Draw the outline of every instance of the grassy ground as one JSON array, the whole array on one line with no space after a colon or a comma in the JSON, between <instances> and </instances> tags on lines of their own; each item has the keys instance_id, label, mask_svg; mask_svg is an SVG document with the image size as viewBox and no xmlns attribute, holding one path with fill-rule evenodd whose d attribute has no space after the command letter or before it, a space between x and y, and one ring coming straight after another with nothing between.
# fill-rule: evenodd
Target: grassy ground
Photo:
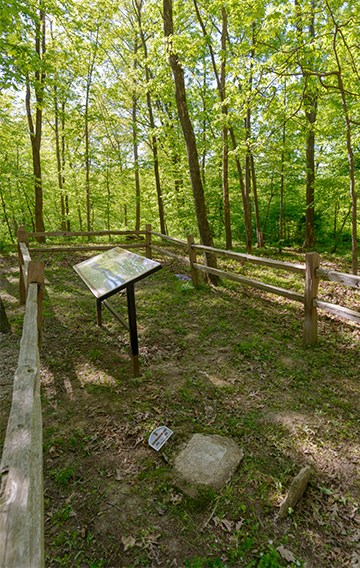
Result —
<instances>
[{"instance_id":1,"label":"grassy ground","mask_svg":"<svg viewBox=\"0 0 360 568\"><path fill-rule=\"evenodd\" d=\"M360 361L359 352L360 327L321 314L318 345L310 349L302 346L303 306L231 283L197 289L176 277L186 269L166 260L163 270L136 285L136 296L142 377L133 379L128 355L129 337L108 312L104 312L104 327L96 328L94 300L71 267L85 257L58 253L44 257L46 268L46 290L42 350L42 393L44 432L46 566L111 567L153 566L218 567L355 567L360 565L359 400ZM197 499L188 498L173 484L172 461L182 446L194 432L229 436L241 446L245 457L233 477L220 493L204 490ZM275 517L294 475L307 463L314 469L307 491L287 520L281 522ZM360 310L359 294L324 282L319 296ZM299 277L284 274L278 279L271 271L246 266L243 273L301 291L304 285ZM148 433L163 423L175 432L159 454L147 446ZM22 318L16 303L7 301L6 306L14 335L2 338L3 349L21 335ZM8 297L16 297L16 258L10 255L3 259L11 275L6 282ZM125 299L120 296L112 303L125 315ZM281 258L298 261L304 258L289 253ZM344 266L331 259L328 264L344 270Z\"/></svg>"}]
</instances>

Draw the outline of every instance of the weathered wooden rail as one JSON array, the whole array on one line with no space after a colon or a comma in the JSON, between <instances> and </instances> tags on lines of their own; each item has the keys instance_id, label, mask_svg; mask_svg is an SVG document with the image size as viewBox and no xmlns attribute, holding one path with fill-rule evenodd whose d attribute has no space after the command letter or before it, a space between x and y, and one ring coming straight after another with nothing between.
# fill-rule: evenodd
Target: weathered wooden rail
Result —
<instances>
[{"instance_id":1,"label":"weathered wooden rail","mask_svg":"<svg viewBox=\"0 0 360 568\"><path fill-rule=\"evenodd\" d=\"M147 225L144 231L104 231L78 232L59 231L44 233L26 233L24 229L20 228L19 235L24 242L28 242L29 237L72 237L81 236L85 237L101 235L135 236L143 237L143 241L139 243L123 243L118 245L127 248L145 248L145 255L151 259L154 252L177 260L190 268L193 286L198 286L200 273L212 274L222 278L231 280L250 287L283 297L292 301L299 302L304 305L304 323L303 340L306 345L316 344L318 332L318 309L324 310L338 317L360 324L360 312L345 307L321 300L318 296L319 281L325 280L334 282L360 290L360 276L353 275L325 269L320 266L320 256L316 253L309 253L305 255L305 263L295 263L287 262L196 244L193 236L189 235L186 241L153 231L151 225ZM223 256L238 261L240 265L248 263L266 266L275 269L298 274L305 278L304 293L287 289L246 277L236 272L226 271L207 266L205 258L205 253ZM100 250L113 247L116 243L110 244L78 245L35 247L34 250L42 251L70 250ZM153 242L153 237L169 243L170 249ZM198 254L203 252L204 258L203 262L198 262ZM176 248L181 248L184 254L179 254Z\"/></svg>"},{"instance_id":2,"label":"weathered wooden rail","mask_svg":"<svg viewBox=\"0 0 360 568\"><path fill-rule=\"evenodd\" d=\"M213 274L221 278L228 279L253 288L284 297L290 300L302 303L304 307L304 321L303 338L305 345L311 345L317 343L318 331L318 309L324 310L338 317L360 324L360 312L339 305L326 302L318 298L319 281L324 280L337 283L360 290L360 276L329 270L320 267L320 257L318 253L306 253L305 264L285 262L206 246L195 243L192 235L188 236L187 242L151 231L152 235L163 239L188 251L188 257L177 255L172 251L151 244L151 249L170 257L175 258L190 266L192 282L196 287L199 282L199 273ZM205 262L197 262L197 252L208 252L235 260L242 264L248 262L302 275L305 279L304 290L303 294L246 277L239 274L207 266Z\"/></svg>"},{"instance_id":3,"label":"weathered wooden rail","mask_svg":"<svg viewBox=\"0 0 360 568\"><path fill-rule=\"evenodd\" d=\"M0 566L5 568L36 568L44 566L44 534L42 431L42 415L41 411L39 345L41 333L41 316L44 287L44 276L43 263L32 262L25 242L20 242L19 247L21 301L26 304L23 328L18 363L14 378L12 402L1 461L0 520Z\"/></svg>"}]
</instances>

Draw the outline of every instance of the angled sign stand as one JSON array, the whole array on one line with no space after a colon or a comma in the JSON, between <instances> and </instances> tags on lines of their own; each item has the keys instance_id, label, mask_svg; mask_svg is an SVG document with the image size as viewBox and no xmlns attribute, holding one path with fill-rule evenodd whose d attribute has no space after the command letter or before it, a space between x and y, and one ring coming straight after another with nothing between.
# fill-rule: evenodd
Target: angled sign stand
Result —
<instances>
[{"instance_id":1,"label":"angled sign stand","mask_svg":"<svg viewBox=\"0 0 360 568\"><path fill-rule=\"evenodd\" d=\"M138 343L134 286L135 283L159 270L162 266L157 262L133 253L119 247L111 249L75 265L74 269L96 298L97 320L98 325L102 325L102 303L106 306L117 319L129 329L134 376L139 376ZM128 326L106 300L122 290L126 290L128 314Z\"/></svg>"}]
</instances>

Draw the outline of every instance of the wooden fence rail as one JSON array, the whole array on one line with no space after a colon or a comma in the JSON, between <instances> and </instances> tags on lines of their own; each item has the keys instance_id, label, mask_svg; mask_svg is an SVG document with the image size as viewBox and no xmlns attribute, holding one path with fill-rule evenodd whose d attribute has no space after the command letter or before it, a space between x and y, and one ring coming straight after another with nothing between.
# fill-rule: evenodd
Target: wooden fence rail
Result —
<instances>
[{"instance_id":1,"label":"wooden fence rail","mask_svg":"<svg viewBox=\"0 0 360 568\"><path fill-rule=\"evenodd\" d=\"M14 379L12 402L1 461L0 520L0 566L5 568L39 568L44 566L44 521L43 488L42 431L42 419L40 393L40 377L39 344L41 332L41 314L44 286L43 264L32 262L25 243L21 244L20 255L23 262L20 266L21 282L26 301L26 305L19 357Z\"/></svg>"},{"instance_id":2,"label":"wooden fence rail","mask_svg":"<svg viewBox=\"0 0 360 568\"><path fill-rule=\"evenodd\" d=\"M190 265L192 282L196 287L199 282L199 273L212 274L223 278L295 301L302 303L304 307L304 319L303 340L305 345L316 344L318 331L318 309L324 310L334 315L348 320L360 324L360 312L335 304L320 300L317 296L320 280L326 280L342 284L360 290L360 276L327 270L320 267L320 256L316 253L306 253L305 264L285 262L216 248L195 243L194 238L190 235L187 243L188 249L188 259L160 247L152 245L152 249L169 257L177 258L184 263ZM294 273L305 276L304 294L272 285L242 276L236 273L217 269L207 266L205 261L201 263L197 262L197 252L210 252L216 255L223 256L237 261L241 264L248 262ZM152 231L152 235L185 247L187 242L157 233Z\"/></svg>"},{"instance_id":3,"label":"wooden fence rail","mask_svg":"<svg viewBox=\"0 0 360 568\"><path fill-rule=\"evenodd\" d=\"M308 253L305 257L305 263L291 263L207 246L195 243L193 236L189 235L186 241L153 231L151 225L147 225L145 231L109 231L75 232L60 231L45 233L26 233L25 229L20 228L21 241L28 242L29 236L63 236L118 235L145 235L145 243L129 243L118 245L128 248L145 248L147 258L152 258L152 253L156 252L174 259L190 267L192 283L198 287L200 273L211 274L238 282L242 284L299 302L304 305L304 324L303 339L306 346L317 342L318 308L356 323L360 322L360 313L340 305L329 303L318 298L318 290L320 281L325 280L360 289L360 277L340 272L327 270L320 267L320 256L316 253ZM203 263L197 262L197 253L207 252L236 260L241 264L248 263L256 264L305 276L305 282L303 294L242 276L237 273L217 269L207 266L205 257ZM99 250L113 247L113 245L107 245L40 248L36 247L36 250ZM171 249L179 247L186 251L186 256L152 242L152 236L168 242ZM23 254L23 263L26 267L26 258Z\"/></svg>"}]
</instances>

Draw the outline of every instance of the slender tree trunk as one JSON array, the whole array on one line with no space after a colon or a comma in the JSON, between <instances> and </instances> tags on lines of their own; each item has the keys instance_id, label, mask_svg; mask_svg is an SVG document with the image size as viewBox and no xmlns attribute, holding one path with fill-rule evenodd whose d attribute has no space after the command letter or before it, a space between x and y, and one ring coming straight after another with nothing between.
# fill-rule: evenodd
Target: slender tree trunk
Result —
<instances>
[{"instance_id":1,"label":"slender tree trunk","mask_svg":"<svg viewBox=\"0 0 360 568\"><path fill-rule=\"evenodd\" d=\"M9 333L11 330L10 326L5 309L1 296L0 299L0 332L3 333Z\"/></svg>"},{"instance_id":2,"label":"slender tree trunk","mask_svg":"<svg viewBox=\"0 0 360 568\"><path fill-rule=\"evenodd\" d=\"M54 85L54 114L55 118L54 122L55 142L56 148L57 170L58 184L60 196L61 225L61 228L64 232L66 229L66 212L65 208L64 187L63 161L61 153L61 148L59 126L59 111L57 91L57 85Z\"/></svg>"},{"instance_id":3,"label":"slender tree trunk","mask_svg":"<svg viewBox=\"0 0 360 568\"><path fill-rule=\"evenodd\" d=\"M187 149L188 162L195 206L196 216L201 240L204 245L213 247L213 240L207 215L204 191L201 176L196 140L187 105L184 75L184 71L174 50L171 44L171 37L173 33L172 0L163 0L164 34L168 41L167 47L169 63L173 74L175 86L175 96L180 120ZM206 258L208 266L212 267L216 267L216 259L214 255L207 253ZM217 282L217 278L213 278L211 274L209 279L213 282Z\"/></svg>"},{"instance_id":4,"label":"slender tree trunk","mask_svg":"<svg viewBox=\"0 0 360 568\"><path fill-rule=\"evenodd\" d=\"M257 246L261 249L264 245L264 241L260 221L259 202L258 200L257 183L254 158L251 146L251 111L248 103L247 121L249 146L248 147L250 163L253 194L254 202L255 218L257 241ZM250 96L253 88L253 63L255 55L255 22L252 23L252 48L251 52L249 84Z\"/></svg>"},{"instance_id":5,"label":"slender tree trunk","mask_svg":"<svg viewBox=\"0 0 360 568\"><path fill-rule=\"evenodd\" d=\"M79 204L78 207L78 211L79 227L80 231L83 231L83 226L82 217L81 208Z\"/></svg>"},{"instance_id":6,"label":"slender tree trunk","mask_svg":"<svg viewBox=\"0 0 360 568\"><path fill-rule=\"evenodd\" d=\"M280 193L279 200L280 198L279 215L279 251L281 252L283 244L284 237L283 232L284 204L284 197L285 175L285 153L286 131L286 121L284 120L282 132L282 145L281 154L280 177ZM284 109L286 106L286 87L285 85L284 104Z\"/></svg>"},{"instance_id":7,"label":"slender tree trunk","mask_svg":"<svg viewBox=\"0 0 360 568\"><path fill-rule=\"evenodd\" d=\"M170 149L171 161L173 168L174 190L176 197L176 201L178 216L182 224L184 220L184 208L185 202L183 189L184 187L184 183L181 168L181 156L179 151L179 147L174 125L175 124L176 118L171 112L168 105L164 105L163 108L167 115L169 120L167 125L170 130L170 135L166 138L171 142L169 143ZM157 103L158 108L160 108L159 100Z\"/></svg>"},{"instance_id":8,"label":"slender tree trunk","mask_svg":"<svg viewBox=\"0 0 360 568\"><path fill-rule=\"evenodd\" d=\"M5 200L0 186L0 196L3 212L4 219L7 227L11 242L14 243L14 239L8 214Z\"/></svg>"},{"instance_id":9,"label":"slender tree trunk","mask_svg":"<svg viewBox=\"0 0 360 568\"><path fill-rule=\"evenodd\" d=\"M124 224L127 229L128 226L128 222L127 209L127 205L128 204L124 203Z\"/></svg>"},{"instance_id":10,"label":"slender tree trunk","mask_svg":"<svg viewBox=\"0 0 360 568\"><path fill-rule=\"evenodd\" d=\"M228 110L226 102L226 60L227 38L227 13L225 7L222 7L222 23L221 46L222 57L221 62L220 87L222 106L222 174L222 188L223 196L224 216L226 243L226 248L231 250L232 246L231 217L230 212L229 187L229 180L228 171L229 167L228 130L227 122L228 120Z\"/></svg>"},{"instance_id":11,"label":"slender tree trunk","mask_svg":"<svg viewBox=\"0 0 360 568\"><path fill-rule=\"evenodd\" d=\"M304 248L310 248L314 246L315 242L315 135L314 126L316 121L317 97L307 93L305 96L305 103L308 109L306 112L306 117L308 125L306 145L306 217L305 215L306 221Z\"/></svg>"},{"instance_id":12,"label":"slender tree trunk","mask_svg":"<svg viewBox=\"0 0 360 568\"><path fill-rule=\"evenodd\" d=\"M66 148L65 133L65 103L63 100L61 111L61 165L63 176L63 187L65 184L65 177L64 173L65 171L66 157L65 152ZM64 202L65 200L65 211L66 223L65 225L67 230L70 231L71 227L70 226L70 216L69 201L69 197L67 191L65 191Z\"/></svg>"},{"instance_id":13,"label":"slender tree trunk","mask_svg":"<svg viewBox=\"0 0 360 568\"><path fill-rule=\"evenodd\" d=\"M337 36L339 29L336 24L333 42L333 47L337 63L338 71L337 75L338 85L341 96L343 110L346 126L346 143L349 168L350 190L350 195L352 206L351 210L352 214L352 272L356 275L358 271L358 258L357 213L357 197L355 171L355 163L352 138L352 129L345 89L342 76L342 70L337 50Z\"/></svg>"},{"instance_id":14,"label":"slender tree trunk","mask_svg":"<svg viewBox=\"0 0 360 568\"><path fill-rule=\"evenodd\" d=\"M16 180L16 189L18 200L21 210L21 225L26 226L27 222L26 215L26 211L28 211L29 216L31 224L32 230L35 231L34 210L31 204L30 205L27 193L20 180L20 155L19 148L17 145L16 152L16 173L17 171ZM17 225L20 223L16 223L16 231L17 229Z\"/></svg>"},{"instance_id":15,"label":"slender tree trunk","mask_svg":"<svg viewBox=\"0 0 360 568\"><path fill-rule=\"evenodd\" d=\"M86 209L87 231L91 231L91 200L90 177L90 151L89 128L89 99L90 91L91 79L88 78L88 82L86 88L86 97L84 119L85 123L85 127L84 131L85 135L85 177L86 199Z\"/></svg>"},{"instance_id":16,"label":"slender tree trunk","mask_svg":"<svg viewBox=\"0 0 360 568\"><path fill-rule=\"evenodd\" d=\"M203 186L206 189L206 171L207 149L207 110L206 99L207 77L207 70L206 57L203 57L203 80L201 97L202 99L202 113L203 117L202 124L202 143L201 166L201 175Z\"/></svg>"},{"instance_id":17,"label":"slender tree trunk","mask_svg":"<svg viewBox=\"0 0 360 568\"><path fill-rule=\"evenodd\" d=\"M132 123L133 145L134 168L135 184L135 203L136 207L135 218L135 230L140 230L140 184L139 161L138 147L137 124L137 96L135 92L133 93L132 108Z\"/></svg>"},{"instance_id":18,"label":"slender tree trunk","mask_svg":"<svg viewBox=\"0 0 360 568\"><path fill-rule=\"evenodd\" d=\"M221 166L222 174L222 191L223 209L226 244L226 249L232 249L231 219L229 193L229 186L228 171L229 165L228 150L228 108L226 102L226 62L227 40L227 12L223 5L221 11L222 22L221 41L221 68L219 74L215 59L214 51L210 42L208 42L209 51L218 91L219 97L222 104L221 108L222 118L222 162ZM197 0L193 0L197 18L201 27L204 37L208 39L208 34L197 3Z\"/></svg>"},{"instance_id":19,"label":"slender tree trunk","mask_svg":"<svg viewBox=\"0 0 360 568\"><path fill-rule=\"evenodd\" d=\"M245 236L246 251L251 254L252 250L252 232L251 213L250 196L248 192L250 188L245 186L243 173L240 160L238 155L236 151L238 147L234 131L232 127L229 130L232 142L232 145L235 152L235 160L241 192L244 218Z\"/></svg>"},{"instance_id":20,"label":"slender tree trunk","mask_svg":"<svg viewBox=\"0 0 360 568\"><path fill-rule=\"evenodd\" d=\"M84 124L85 144L85 177L86 199L86 209L87 231L91 231L92 225L91 215L92 205L90 182L90 170L91 166L90 147L89 118L90 96L93 75L98 48L100 23L97 24L94 48L93 52L90 57L87 78L86 84L85 101L84 118L85 126Z\"/></svg>"},{"instance_id":21,"label":"slender tree trunk","mask_svg":"<svg viewBox=\"0 0 360 568\"><path fill-rule=\"evenodd\" d=\"M267 225L268 221L270 212L271 204L275 194L275 191L273 182L273 178L274 172L272 172L270 186L271 187L270 196L268 200L265 216L262 227L262 234L266 235Z\"/></svg>"},{"instance_id":22,"label":"slender tree trunk","mask_svg":"<svg viewBox=\"0 0 360 568\"><path fill-rule=\"evenodd\" d=\"M35 228L37 232L44 232L45 228L43 218L43 199L42 178L40 149L41 149L43 101L44 92L45 74L44 69L37 68L35 72L35 77L34 86L36 103L35 118L35 124L34 122L31 107L31 98L30 79L27 75L25 103L31 143L35 194ZM46 51L45 20L45 12L41 7L39 10L39 17L35 27L35 48L38 59L37 66L42 62ZM38 242L44 242L46 237L37 237Z\"/></svg>"},{"instance_id":23,"label":"slender tree trunk","mask_svg":"<svg viewBox=\"0 0 360 568\"><path fill-rule=\"evenodd\" d=\"M262 248L264 245L263 237L261 229L259 208L257 188L257 184L254 159L251 144L251 113L250 102L253 86L253 63L255 52L255 25L253 22L252 27L252 46L250 54L250 64L248 84L249 91L248 94L247 107L245 119L245 139L246 147L245 170L245 182L246 194L250 196L250 189L252 186L253 194L253 198L255 217L256 234L258 247Z\"/></svg>"},{"instance_id":24,"label":"slender tree trunk","mask_svg":"<svg viewBox=\"0 0 360 568\"><path fill-rule=\"evenodd\" d=\"M255 218L256 224L257 242L257 246L261 249L264 245L264 241L263 234L261 227L260 217L258 196L257 185L257 181L255 167L254 159L251 149L249 157L250 159L251 174L253 194L254 200Z\"/></svg>"},{"instance_id":25,"label":"slender tree trunk","mask_svg":"<svg viewBox=\"0 0 360 568\"><path fill-rule=\"evenodd\" d=\"M251 187L253 192L253 200L255 216L255 222L257 242L257 247L262 248L264 245L262 233L261 229L259 207L257 189L257 184L254 160L251 147L251 112L249 107L246 114L245 125L246 157L245 158L245 189L246 195L250 195Z\"/></svg>"},{"instance_id":26,"label":"slender tree trunk","mask_svg":"<svg viewBox=\"0 0 360 568\"><path fill-rule=\"evenodd\" d=\"M328 0L326 0L326 5L335 28L333 39L333 49L337 66L337 78L338 86L341 96L342 105L346 126L346 141L349 170L351 207L348 214L351 212L352 226L352 271L355 276L358 272L358 236L357 225L358 221L357 216L357 195L355 171L355 164L352 135L352 127L345 87L343 81L342 67L337 46L338 36L340 34L346 47L349 51L349 49L342 35L341 28L335 19L334 14ZM340 234L345 224L347 217L346 216L339 232Z\"/></svg>"},{"instance_id":27,"label":"slender tree trunk","mask_svg":"<svg viewBox=\"0 0 360 568\"><path fill-rule=\"evenodd\" d=\"M60 224L61 230L65 231L67 227L66 203L64 187L65 183L64 169L65 165L65 136L64 132L65 128L65 102L61 102L61 113L59 109L58 90L59 77L57 73L55 73L55 81L53 89L54 119L55 147L56 151L57 171L58 182L61 219ZM52 23L50 23L50 30L52 42L54 43L54 37Z\"/></svg>"},{"instance_id":28,"label":"slender tree trunk","mask_svg":"<svg viewBox=\"0 0 360 568\"><path fill-rule=\"evenodd\" d=\"M110 231L110 219L111 199L110 181L109 178L109 167L107 163L106 166L105 174L106 188L106 193L107 197L106 202L106 226L108 231Z\"/></svg>"},{"instance_id":29,"label":"slender tree trunk","mask_svg":"<svg viewBox=\"0 0 360 568\"><path fill-rule=\"evenodd\" d=\"M155 124L152 100L151 94L149 88L151 77L151 73L147 63L148 57L148 52L146 40L142 26L141 12L142 6L142 0L137 0L135 4L141 41L143 49L145 61L145 73L147 85L146 96L147 106L151 133L150 135L152 152L153 154L153 163L158 205L160 228L162 234L167 234L166 229L164 209L162 190L160 175L158 152L158 141L155 132Z\"/></svg>"},{"instance_id":30,"label":"slender tree trunk","mask_svg":"<svg viewBox=\"0 0 360 568\"><path fill-rule=\"evenodd\" d=\"M305 225L305 237L303 245L304 248L312 248L315 244L315 141L315 125L317 114L317 95L311 85L311 77L307 69L310 65L307 61L305 69L301 59L299 62L304 80L304 97L303 99L307 124L306 145L306 202ZM303 17L299 0L295 0L295 10L297 18L296 26L298 35L301 43L308 41L312 44L315 38L315 11L314 0L311 1L311 5L310 16L306 16L308 25L309 34L309 38L304 38Z\"/></svg>"}]
</instances>

